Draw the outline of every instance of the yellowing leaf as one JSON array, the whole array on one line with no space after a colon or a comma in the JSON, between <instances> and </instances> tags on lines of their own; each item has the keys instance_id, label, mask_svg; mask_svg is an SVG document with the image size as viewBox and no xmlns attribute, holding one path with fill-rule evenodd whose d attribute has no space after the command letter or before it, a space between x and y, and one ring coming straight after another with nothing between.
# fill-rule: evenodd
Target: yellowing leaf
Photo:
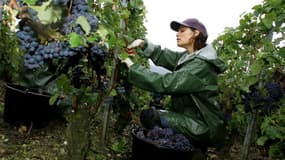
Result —
<instances>
[{"instance_id":1,"label":"yellowing leaf","mask_svg":"<svg viewBox=\"0 0 285 160\"><path fill-rule=\"evenodd\" d=\"M81 16L80 15L77 19L76 23L80 25L81 25L81 26L87 36L90 32L91 28L91 27L86 18L87 17Z\"/></svg>"},{"instance_id":2,"label":"yellowing leaf","mask_svg":"<svg viewBox=\"0 0 285 160\"><path fill-rule=\"evenodd\" d=\"M62 8L57 6L54 6L50 3L52 3L52 0L48 0L50 1L45 2L40 6L28 6L31 8L36 11L37 11L37 15L40 20L42 24L51 24L56 22L62 18L61 16L62 14Z\"/></svg>"},{"instance_id":3,"label":"yellowing leaf","mask_svg":"<svg viewBox=\"0 0 285 160\"><path fill-rule=\"evenodd\" d=\"M105 28L101 26L99 26L99 30L98 28L97 32L99 35L99 37L102 37L102 40L105 41L109 34L108 30Z\"/></svg>"}]
</instances>

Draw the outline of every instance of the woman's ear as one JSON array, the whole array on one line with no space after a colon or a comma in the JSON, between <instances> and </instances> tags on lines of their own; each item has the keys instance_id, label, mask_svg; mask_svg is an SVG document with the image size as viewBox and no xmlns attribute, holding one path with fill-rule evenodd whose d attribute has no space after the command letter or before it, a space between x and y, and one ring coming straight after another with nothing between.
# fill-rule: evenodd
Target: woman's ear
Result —
<instances>
[{"instance_id":1,"label":"woman's ear","mask_svg":"<svg viewBox=\"0 0 285 160\"><path fill-rule=\"evenodd\" d=\"M195 37L197 37L200 33L200 31L199 30L195 30L194 33Z\"/></svg>"}]
</instances>

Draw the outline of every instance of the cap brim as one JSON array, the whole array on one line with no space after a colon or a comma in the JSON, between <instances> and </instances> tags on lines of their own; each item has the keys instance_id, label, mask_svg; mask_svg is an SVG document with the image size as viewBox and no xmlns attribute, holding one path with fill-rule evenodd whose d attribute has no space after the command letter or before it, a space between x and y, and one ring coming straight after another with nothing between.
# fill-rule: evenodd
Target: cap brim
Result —
<instances>
[{"instance_id":1,"label":"cap brim","mask_svg":"<svg viewBox=\"0 0 285 160\"><path fill-rule=\"evenodd\" d=\"M175 30L173 31L178 31L181 26L189 27L191 27L186 24L180 22L174 21L173 20L170 24L171 29Z\"/></svg>"},{"instance_id":2,"label":"cap brim","mask_svg":"<svg viewBox=\"0 0 285 160\"><path fill-rule=\"evenodd\" d=\"M171 29L175 31L178 31L180 27L182 24L176 21L172 21L170 24Z\"/></svg>"}]
</instances>

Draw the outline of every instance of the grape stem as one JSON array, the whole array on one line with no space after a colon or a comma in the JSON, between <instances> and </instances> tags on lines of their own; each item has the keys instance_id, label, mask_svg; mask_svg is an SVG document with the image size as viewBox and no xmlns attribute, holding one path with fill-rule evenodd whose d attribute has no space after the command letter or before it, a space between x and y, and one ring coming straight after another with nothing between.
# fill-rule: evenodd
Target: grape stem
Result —
<instances>
[{"instance_id":1,"label":"grape stem","mask_svg":"<svg viewBox=\"0 0 285 160\"><path fill-rule=\"evenodd\" d=\"M70 0L70 3L68 9L68 14L66 15L70 16L72 8L73 0Z\"/></svg>"},{"instance_id":2,"label":"grape stem","mask_svg":"<svg viewBox=\"0 0 285 160\"><path fill-rule=\"evenodd\" d=\"M19 9L20 8L16 0L10 0L8 4L9 7L15 9Z\"/></svg>"}]
</instances>

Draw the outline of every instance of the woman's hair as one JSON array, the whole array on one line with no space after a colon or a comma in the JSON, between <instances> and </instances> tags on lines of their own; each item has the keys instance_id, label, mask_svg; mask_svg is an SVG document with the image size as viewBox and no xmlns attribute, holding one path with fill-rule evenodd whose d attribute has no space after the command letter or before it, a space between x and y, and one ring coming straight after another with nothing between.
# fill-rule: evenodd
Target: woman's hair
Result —
<instances>
[{"instance_id":1,"label":"woman's hair","mask_svg":"<svg viewBox=\"0 0 285 160\"><path fill-rule=\"evenodd\" d=\"M199 33L199 35L195 38L194 47L195 52L196 50L200 50L202 48L206 46L206 42L208 37L205 37L203 34ZM197 29L190 27L190 28L192 31L197 30Z\"/></svg>"}]
</instances>

